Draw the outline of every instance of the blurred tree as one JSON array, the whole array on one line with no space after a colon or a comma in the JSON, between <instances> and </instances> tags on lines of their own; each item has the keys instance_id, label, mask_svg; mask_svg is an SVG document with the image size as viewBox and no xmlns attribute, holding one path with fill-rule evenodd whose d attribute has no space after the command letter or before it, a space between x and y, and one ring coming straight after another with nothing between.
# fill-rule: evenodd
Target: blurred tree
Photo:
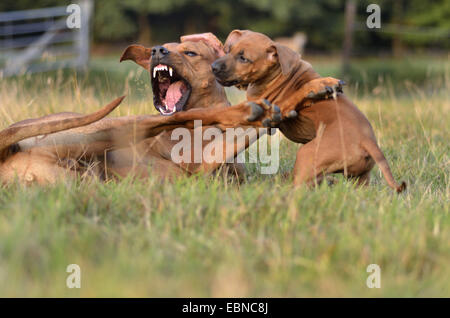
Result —
<instances>
[{"instance_id":1,"label":"blurred tree","mask_svg":"<svg viewBox=\"0 0 450 318\"><path fill-rule=\"evenodd\" d=\"M418 34L406 34L404 37L406 41L412 44L427 44L441 42L447 49L450 45L450 0L429 0L425 2L417 0L413 0L408 2L402 23L409 26L422 28L423 32L419 32Z\"/></svg>"},{"instance_id":2,"label":"blurred tree","mask_svg":"<svg viewBox=\"0 0 450 318\"><path fill-rule=\"evenodd\" d=\"M290 0L218 0L214 1L202 0L129 0L125 2L117 0L96 0L95 27L96 38L103 40L119 40L129 39L131 35L141 43L146 44L158 42L170 39L175 40L182 34L211 31L223 39L234 28L249 29L265 33L273 37L283 35L291 35L300 30L307 32L312 46L322 49L328 49L339 47L343 32L343 0L294 1Z\"/></svg>"},{"instance_id":3,"label":"blurred tree","mask_svg":"<svg viewBox=\"0 0 450 318\"><path fill-rule=\"evenodd\" d=\"M382 28L376 32L359 32L364 45L370 44L365 40L370 39L371 46L380 47L391 48L393 55L397 56L401 56L406 47L419 49L431 45L436 48L448 48L450 45L450 0L430 0L426 1L418 0L378 0L377 3L381 6L382 20ZM373 2L373 0L362 0L360 10L363 10L368 4Z\"/></svg>"},{"instance_id":4,"label":"blurred tree","mask_svg":"<svg viewBox=\"0 0 450 318\"><path fill-rule=\"evenodd\" d=\"M345 0L169 0L95 0L94 36L96 40L108 42L117 41L137 41L147 45L151 44L177 40L181 34L210 31L216 34L223 40L232 29L250 29L264 33L272 37L292 35L298 31L306 32L308 36L307 52L324 51L331 52L341 50L344 37L344 16ZM382 12L382 29L375 32L364 27L367 15L366 8L374 0L357 0L356 20L361 26L354 34L353 54L373 54L375 48L388 51L402 43L411 47L422 47L432 44L436 47L448 48L448 41L450 25L450 0L377 0ZM54 6L67 5L77 0L0 0L0 11L5 11ZM403 27L391 27L395 24Z\"/></svg>"},{"instance_id":5,"label":"blurred tree","mask_svg":"<svg viewBox=\"0 0 450 318\"><path fill-rule=\"evenodd\" d=\"M132 10L137 16L138 34L138 41L143 44L147 45L152 42L152 32L149 20L149 14L167 14L186 4L189 0L160 0L156 1L140 0L129 0L123 3L125 8Z\"/></svg>"},{"instance_id":6,"label":"blurred tree","mask_svg":"<svg viewBox=\"0 0 450 318\"><path fill-rule=\"evenodd\" d=\"M343 60L343 65L342 70L344 75L347 75L350 70L350 57L352 52L354 27L355 21L354 22L356 11L356 4L354 0L346 0L345 13L345 31L342 56Z\"/></svg>"},{"instance_id":7,"label":"blurred tree","mask_svg":"<svg viewBox=\"0 0 450 318\"><path fill-rule=\"evenodd\" d=\"M7 11L20 10L38 8L56 6L66 5L70 4L70 1L47 0L37 0L33 1L27 0L2 0L0 3L0 11Z\"/></svg>"},{"instance_id":8,"label":"blurred tree","mask_svg":"<svg viewBox=\"0 0 450 318\"><path fill-rule=\"evenodd\" d=\"M94 23L94 35L96 39L100 39L106 41L113 41L129 39L133 38L138 29L138 27L134 21L131 13L127 11L123 4L125 1L117 0L95 0Z\"/></svg>"},{"instance_id":9,"label":"blurred tree","mask_svg":"<svg viewBox=\"0 0 450 318\"><path fill-rule=\"evenodd\" d=\"M391 20L393 25L401 25L403 20L403 7L404 3L403 0L395 0L397 1L393 1L392 10L392 18ZM402 36L398 33L393 33L392 36L392 51L394 56L397 57L401 57L403 54L403 40Z\"/></svg>"}]
</instances>

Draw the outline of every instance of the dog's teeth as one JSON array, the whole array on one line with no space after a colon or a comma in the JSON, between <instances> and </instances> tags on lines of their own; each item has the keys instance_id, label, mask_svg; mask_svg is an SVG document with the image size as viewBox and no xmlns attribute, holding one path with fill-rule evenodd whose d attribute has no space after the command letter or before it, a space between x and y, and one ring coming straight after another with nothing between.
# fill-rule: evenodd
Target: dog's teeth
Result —
<instances>
[{"instance_id":1,"label":"dog's teeth","mask_svg":"<svg viewBox=\"0 0 450 318\"><path fill-rule=\"evenodd\" d=\"M172 67L169 67L169 71L170 77L172 77L173 71Z\"/></svg>"},{"instance_id":2,"label":"dog's teeth","mask_svg":"<svg viewBox=\"0 0 450 318\"><path fill-rule=\"evenodd\" d=\"M153 70L153 78L157 77L156 76L157 69L156 66Z\"/></svg>"}]
</instances>

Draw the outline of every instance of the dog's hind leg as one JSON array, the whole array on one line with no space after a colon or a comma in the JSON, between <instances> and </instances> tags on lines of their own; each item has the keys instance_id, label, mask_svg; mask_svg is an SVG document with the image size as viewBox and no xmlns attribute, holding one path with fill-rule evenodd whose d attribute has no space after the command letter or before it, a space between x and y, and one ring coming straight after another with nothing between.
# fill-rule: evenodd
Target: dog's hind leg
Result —
<instances>
[{"instance_id":1,"label":"dog's hind leg","mask_svg":"<svg viewBox=\"0 0 450 318\"><path fill-rule=\"evenodd\" d=\"M368 186L370 183L370 170L365 172L359 176L354 178L356 181L358 186Z\"/></svg>"},{"instance_id":2,"label":"dog's hind leg","mask_svg":"<svg viewBox=\"0 0 450 318\"><path fill-rule=\"evenodd\" d=\"M311 186L320 181L320 178L316 178L323 173L323 168L317 161L317 139L315 139L300 147L297 153L296 159L293 172L294 172L294 185L297 186L304 184Z\"/></svg>"},{"instance_id":3,"label":"dog's hind leg","mask_svg":"<svg viewBox=\"0 0 450 318\"><path fill-rule=\"evenodd\" d=\"M323 134L318 136L308 143L299 148L294 168L294 184L297 186L303 184L313 185L320 183L324 176L328 174L340 172L347 176L360 175L360 168L358 164L364 155L361 149L357 148L351 148L344 151L342 146L342 142L336 140L336 130L329 126Z\"/></svg>"},{"instance_id":4,"label":"dog's hind leg","mask_svg":"<svg viewBox=\"0 0 450 318\"><path fill-rule=\"evenodd\" d=\"M24 152L19 152L11 156L0 165L0 184L8 184L12 183L16 180L25 185L37 184L42 185L53 184L59 181L77 177L76 173L70 169L60 166L56 157L52 154L35 151L28 151Z\"/></svg>"}]
</instances>

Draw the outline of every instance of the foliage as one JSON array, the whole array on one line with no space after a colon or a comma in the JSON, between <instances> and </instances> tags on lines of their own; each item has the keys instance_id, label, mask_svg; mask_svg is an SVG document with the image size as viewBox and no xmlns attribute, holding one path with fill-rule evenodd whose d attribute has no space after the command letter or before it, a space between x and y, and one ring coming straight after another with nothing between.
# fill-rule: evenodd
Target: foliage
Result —
<instances>
[{"instance_id":1,"label":"foliage","mask_svg":"<svg viewBox=\"0 0 450 318\"><path fill-rule=\"evenodd\" d=\"M343 33L345 0L297 0L218 0L214 1L200 0L95 0L95 39L105 42L137 40L152 43L159 43L178 39L181 34L210 31L216 34L223 40L232 29L250 29L265 33L272 37L291 35L298 31L306 32L309 40L308 48L312 50L333 51L340 49L343 41ZM367 29L359 29L355 35L355 53L376 53L376 49L385 50L391 48L393 38L401 39L411 47L431 46L444 49L449 47L450 17L450 0L432 0L428 1L416 0L378 0L382 15L382 29L377 32L371 32ZM0 11L69 4L71 1L41 0L3 0L0 4ZM366 6L374 1L357 1L357 22L365 23L367 15ZM403 27L388 27L392 22ZM366 48L370 45L370 51Z\"/></svg>"}]
</instances>

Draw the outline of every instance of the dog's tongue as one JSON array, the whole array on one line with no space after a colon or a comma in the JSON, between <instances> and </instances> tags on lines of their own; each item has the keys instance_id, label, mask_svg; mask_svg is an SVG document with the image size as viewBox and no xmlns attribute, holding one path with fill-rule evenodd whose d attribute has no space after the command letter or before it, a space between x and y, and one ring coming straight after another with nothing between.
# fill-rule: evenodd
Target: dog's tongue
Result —
<instances>
[{"instance_id":1,"label":"dog's tongue","mask_svg":"<svg viewBox=\"0 0 450 318\"><path fill-rule=\"evenodd\" d=\"M170 85L167 91L165 99L165 103L169 110L171 111L175 108L176 104L181 98L183 94L185 89L185 84L181 81L176 81Z\"/></svg>"}]
</instances>

